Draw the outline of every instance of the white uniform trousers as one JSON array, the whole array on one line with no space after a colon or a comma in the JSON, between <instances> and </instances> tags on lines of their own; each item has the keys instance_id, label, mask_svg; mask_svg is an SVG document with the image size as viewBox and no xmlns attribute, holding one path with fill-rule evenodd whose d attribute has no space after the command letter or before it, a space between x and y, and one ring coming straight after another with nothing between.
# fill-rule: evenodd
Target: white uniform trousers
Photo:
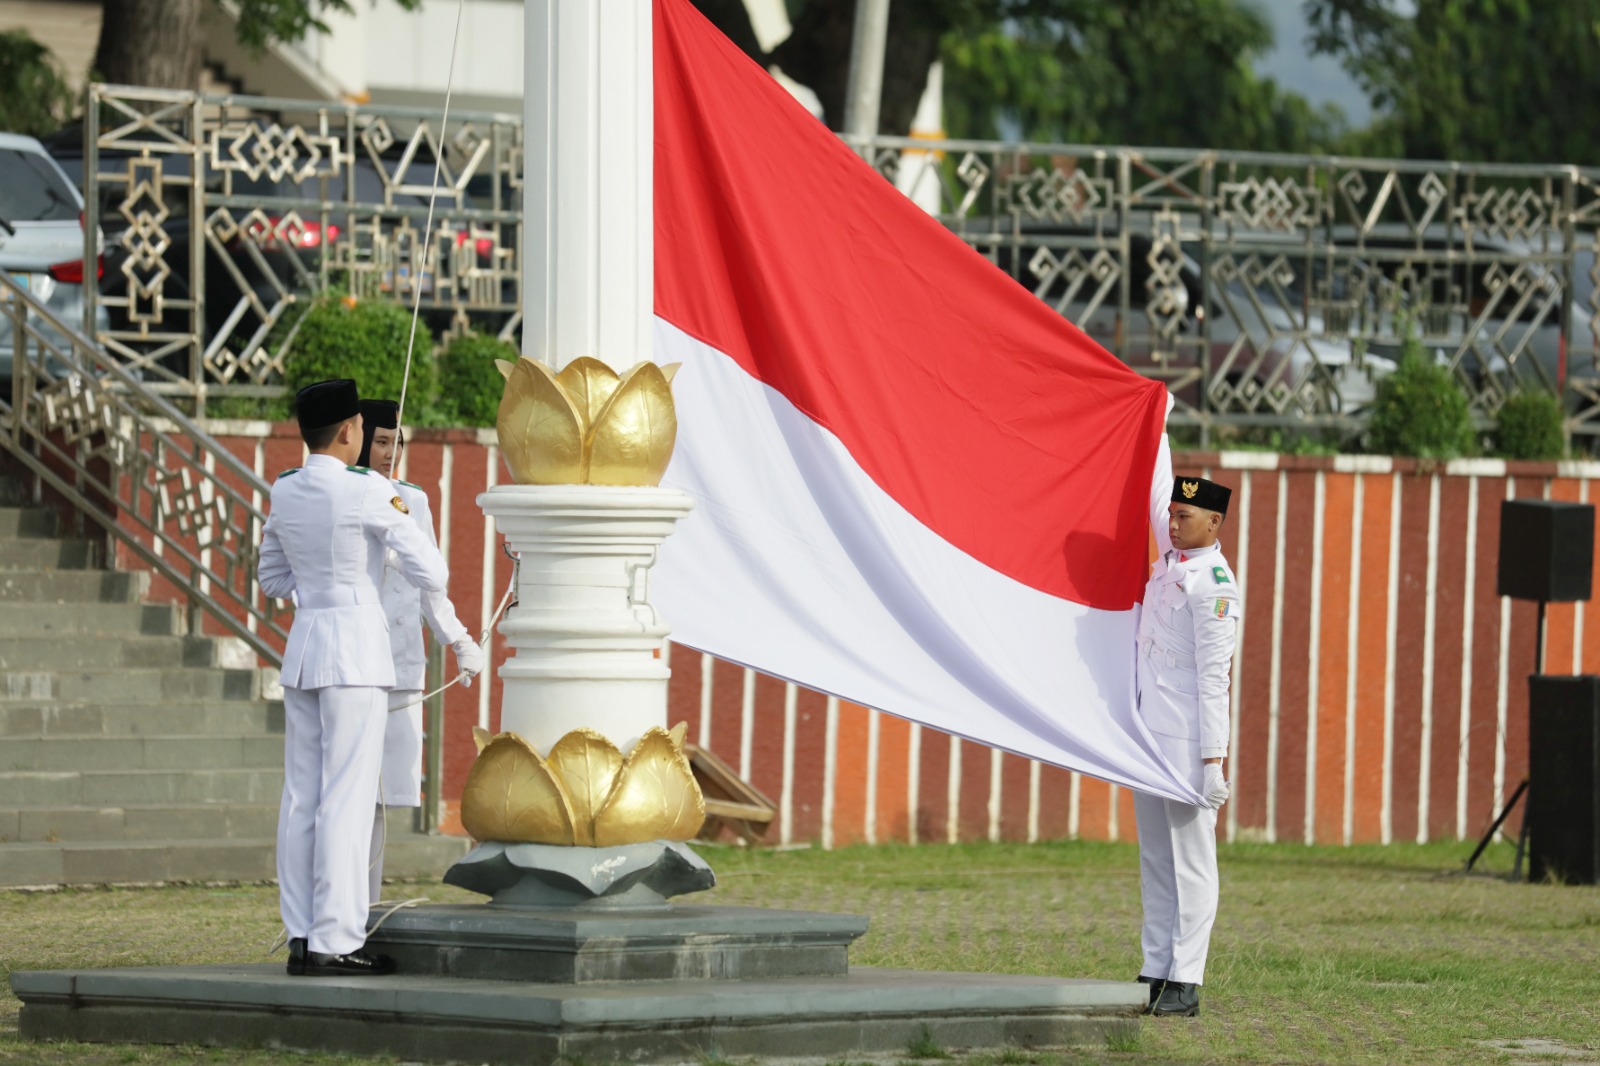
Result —
<instances>
[{"instance_id":1,"label":"white uniform trousers","mask_svg":"<svg viewBox=\"0 0 1600 1066\"><path fill-rule=\"evenodd\" d=\"M290 937L305 937L311 951L339 954L354 952L365 944L368 905L365 843L371 836L382 751L386 690L363 686L333 686L315 689L285 688L285 781L278 828L277 866L283 922Z\"/></svg>"},{"instance_id":2,"label":"white uniform trousers","mask_svg":"<svg viewBox=\"0 0 1600 1066\"><path fill-rule=\"evenodd\" d=\"M1134 798L1140 848L1141 890L1144 917L1142 932L1144 962L1140 973L1146 977L1201 985L1219 896L1215 838L1217 811L1135 792ZM1203 768L1197 740L1151 733L1167 759L1199 790L1203 784Z\"/></svg>"},{"instance_id":3,"label":"white uniform trousers","mask_svg":"<svg viewBox=\"0 0 1600 1066\"><path fill-rule=\"evenodd\" d=\"M391 690L388 694L388 708L383 744L381 798L384 807L421 807L422 706L418 701L423 694L422 690ZM383 855L386 836L382 810L374 818L369 856L369 898L373 904L382 899Z\"/></svg>"}]
</instances>

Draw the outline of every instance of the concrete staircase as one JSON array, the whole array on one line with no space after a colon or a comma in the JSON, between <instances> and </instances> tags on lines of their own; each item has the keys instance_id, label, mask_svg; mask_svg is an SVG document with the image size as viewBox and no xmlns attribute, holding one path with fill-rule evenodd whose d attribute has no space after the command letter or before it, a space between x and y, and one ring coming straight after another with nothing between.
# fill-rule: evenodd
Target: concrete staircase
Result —
<instances>
[{"instance_id":1,"label":"concrete staircase","mask_svg":"<svg viewBox=\"0 0 1600 1066\"><path fill-rule=\"evenodd\" d=\"M0 887L199 881L260 881L274 878L274 838L282 779L282 701L262 699L254 656L239 640L187 636L185 611L177 605L142 603L151 575L93 569L94 544L58 536L52 512L24 506L20 482L0 474ZM392 876L435 878L467 849L466 840L416 833L412 809L389 813L385 870Z\"/></svg>"}]
</instances>

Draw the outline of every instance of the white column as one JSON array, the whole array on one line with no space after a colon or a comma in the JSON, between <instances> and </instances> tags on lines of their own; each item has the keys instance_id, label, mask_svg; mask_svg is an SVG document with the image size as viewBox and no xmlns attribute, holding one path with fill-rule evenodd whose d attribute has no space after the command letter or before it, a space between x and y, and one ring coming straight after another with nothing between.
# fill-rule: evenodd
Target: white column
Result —
<instances>
[{"instance_id":1,"label":"white column","mask_svg":"<svg viewBox=\"0 0 1600 1066\"><path fill-rule=\"evenodd\" d=\"M525 0L524 354L558 368L583 354L601 359L620 370L651 356L653 308L653 124L651 4L645 0Z\"/></svg>"},{"instance_id":2,"label":"white column","mask_svg":"<svg viewBox=\"0 0 1600 1066\"><path fill-rule=\"evenodd\" d=\"M497 626L514 653L498 670L503 683L502 729L519 734L544 755L570 730L589 727L627 752L647 729L666 726L668 669L657 654L670 629L649 603L648 571L661 544L692 505L689 495L673 489L645 487L498 485L476 498L519 557L518 603Z\"/></svg>"}]
</instances>

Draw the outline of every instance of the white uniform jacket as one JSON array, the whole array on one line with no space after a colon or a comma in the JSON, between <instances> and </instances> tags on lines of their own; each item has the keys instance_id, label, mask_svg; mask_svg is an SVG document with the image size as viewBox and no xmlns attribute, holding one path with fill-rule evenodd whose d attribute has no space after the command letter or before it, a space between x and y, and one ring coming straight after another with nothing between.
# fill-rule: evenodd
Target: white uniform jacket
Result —
<instances>
[{"instance_id":1,"label":"white uniform jacket","mask_svg":"<svg viewBox=\"0 0 1600 1066\"><path fill-rule=\"evenodd\" d=\"M381 601L387 619L397 690L420 691L425 687L426 659L419 615L425 620L439 642L448 645L469 634L444 591L422 591L407 579L395 553L389 552L381 588ZM410 511L410 517L429 544L438 549L428 495L420 487L396 479L394 484Z\"/></svg>"},{"instance_id":2,"label":"white uniform jacket","mask_svg":"<svg viewBox=\"0 0 1600 1066\"><path fill-rule=\"evenodd\" d=\"M1201 758L1224 757L1229 752L1231 667L1242 609L1241 594L1233 572L1216 545L1195 552L1169 551L1156 563L1146 588L1140 619L1138 652L1147 669L1140 676L1153 678L1154 685L1141 684L1138 707L1147 727L1156 733L1199 741Z\"/></svg>"},{"instance_id":3,"label":"white uniform jacket","mask_svg":"<svg viewBox=\"0 0 1600 1066\"><path fill-rule=\"evenodd\" d=\"M265 596L295 600L297 608L284 653L281 682L288 688L311 689L335 686L393 687L396 680L385 617L379 592L387 552L392 552L401 572L417 587L442 593L447 577L443 559L406 512L404 501L388 478L364 468L349 467L328 455L312 454L304 466L279 476L272 487L270 512L263 533L257 573Z\"/></svg>"}]
</instances>

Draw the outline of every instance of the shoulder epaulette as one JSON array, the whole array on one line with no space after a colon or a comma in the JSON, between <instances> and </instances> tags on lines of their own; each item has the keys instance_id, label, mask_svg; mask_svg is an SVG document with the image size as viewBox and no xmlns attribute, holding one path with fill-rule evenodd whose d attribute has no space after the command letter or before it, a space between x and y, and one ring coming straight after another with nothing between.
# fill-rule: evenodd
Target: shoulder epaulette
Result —
<instances>
[{"instance_id":1,"label":"shoulder epaulette","mask_svg":"<svg viewBox=\"0 0 1600 1066\"><path fill-rule=\"evenodd\" d=\"M421 486L402 480L396 479L398 484L421 492L424 491Z\"/></svg>"},{"instance_id":2,"label":"shoulder epaulette","mask_svg":"<svg viewBox=\"0 0 1600 1066\"><path fill-rule=\"evenodd\" d=\"M285 477L293 474L297 472L302 468L299 467L294 467L283 471L277 476L280 478Z\"/></svg>"},{"instance_id":3,"label":"shoulder epaulette","mask_svg":"<svg viewBox=\"0 0 1600 1066\"><path fill-rule=\"evenodd\" d=\"M348 471L355 472L361 474L368 474L374 472L368 467L351 465L346 467Z\"/></svg>"},{"instance_id":4,"label":"shoulder epaulette","mask_svg":"<svg viewBox=\"0 0 1600 1066\"><path fill-rule=\"evenodd\" d=\"M1227 584L1231 583L1231 579L1225 566L1212 566L1212 575L1215 583L1220 584Z\"/></svg>"}]
</instances>

